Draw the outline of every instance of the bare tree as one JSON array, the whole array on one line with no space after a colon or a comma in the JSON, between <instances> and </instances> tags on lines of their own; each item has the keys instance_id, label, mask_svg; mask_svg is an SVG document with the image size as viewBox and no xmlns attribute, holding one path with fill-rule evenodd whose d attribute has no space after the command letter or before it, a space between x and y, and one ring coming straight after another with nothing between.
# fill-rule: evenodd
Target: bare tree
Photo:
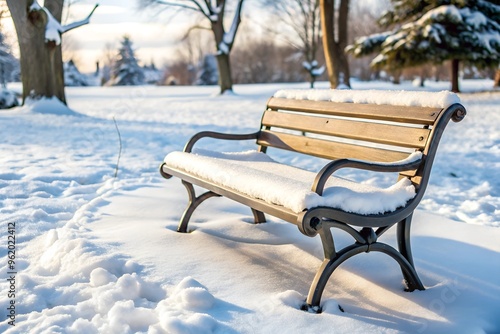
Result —
<instances>
[{"instance_id":1,"label":"bare tree","mask_svg":"<svg viewBox=\"0 0 500 334\"><path fill-rule=\"evenodd\" d=\"M351 45L357 37L385 31L377 24L377 20L383 12L383 11L388 9L390 4L389 1L380 1L372 2L368 5L365 1L353 1L349 8L348 42ZM351 76L366 81L374 78L378 78L380 74L380 70L374 69L370 66L371 59L367 57L362 57L358 58L348 54L348 59L351 71Z\"/></svg>"},{"instance_id":2,"label":"bare tree","mask_svg":"<svg viewBox=\"0 0 500 334\"><path fill-rule=\"evenodd\" d=\"M211 44L212 43L210 36L207 36L208 31L204 30L197 29L193 30L190 30L181 41L181 48L178 49L178 57L186 58L191 65L197 65L203 60L204 56L211 52Z\"/></svg>"},{"instance_id":3,"label":"bare tree","mask_svg":"<svg viewBox=\"0 0 500 334\"><path fill-rule=\"evenodd\" d=\"M304 69L308 72L310 78L311 88L312 88L317 77L321 75L324 70L324 66L319 66L318 57L318 52L321 46L321 30L320 17L319 0L264 0L264 5L272 8L277 19L291 29L292 34L277 31L276 26L272 25L268 30L276 34L283 36L288 43L293 46L302 53L304 58L303 65Z\"/></svg>"},{"instance_id":4,"label":"bare tree","mask_svg":"<svg viewBox=\"0 0 500 334\"><path fill-rule=\"evenodd\" d=\"M64 25L60 25L64 0L45 0L44 7L40 6L36 0L7 0L7 4L12 16L16 30L19 44L23 91L23 103L28 96L32 95L38 97L56 97L65 104L64 81L61 46L61 37L65 32L89 23L90 17L97 6L92 11L85 19Z\"/></svg>"},{"instance_id":5,"label":"bare tree","mask_svg":"<svg viewBox=\"0 0 500 334\"><path fill-rule=\"evenodd\" d=\"M111 79L111 69L113 68L115 59L116 49L113 43L107 42L104 47L101 55L102 63L98 61L96 65L96 76L100 78L100 84L103 85Z\"/></svg>"},{"instance_id":6,"label":"bare tree","mask_svg":"<svg viewBox=\"0 0 500 334\"><path fill-rule=\"evenodd\" d=\"M277 44L268 39L251 39L242 47L234 50L235 80L238 83L259 83L282 82L302 82L307 80L307 75L303 70L301 66L300 61L303 55L290 45L282 44L284 45Z\"/></svg>"},{"instance_id":7,"label":"bare tree","mask_svg":"<svg viewBox=\"0 0 500 334\"><path fill-rule=\"evenodd\" d=\"M342 84L350 87L350 74L348 61L344 50L348 43L348 30L349 0L340 0L338 12L336 13L336 0L320 0L320 8L323 46L324 48L326 63L331 88L335 88Z\"/></svg>"},{"instance_id":8,"label":"bare tree","mask_svg":"<svg viewBox=\"0 0 500 334\"><path fill-rule=\"evenodd\" d=\"M496 88L500 88L500 69L498 69L495 74L494 83L494 87Z\"/></svg>"},{"instance_id":9,"label":"bare tree","mask_svg":"<svg viewBox=\"0 0 500 334\"><path fill-rule=\"evenodd\" d=\"M202 29L190 29L186 35L184 36L176 53L176 57L177 61L171 66L176 72L175 76L179 76L181 70L184 66L186 73L182 75L182 81L179 77L179 81L185 84L194 84L197 78L198 70L205 58L212 50L211 45L213 42L211 36L207 36L209 31Z\"/></svg>"},{"instance_id":10,"label":"bare tree","mask_svg":"<svg viewBox=\"0 0 500 334\"><path fill-rule=\"evenodd\" d=\"M61 44L63 62L73 61L77 67L80 65L81 59L79 49L80 51L80 45L76 39L70 34L68 34L68 35L64 37L64 43Z\"/></svg>"},{"instance_id":11,"label":"bare tree","mask_svg":"<svg viewBox=\"0 0 500 334\"><path fill-rule=\"evenodd\" d=\"M215 45L217 51L216 56L219 74L219 85L221 94L227 91L232 91L233 82L231 73L230 54L234 44L236 34L241 21L241 13L244 0L236 0L236 5L229 29L225 28L224 21L227 10L227 0L173 0L169 1L157 0L139 0L143 5L163 5L170 8L174 8L185 11L190 11L194 13L198 13L202 17L204 21L210 24L209 28L212 32L214 37Z\"/></svg>"}]
</instances>

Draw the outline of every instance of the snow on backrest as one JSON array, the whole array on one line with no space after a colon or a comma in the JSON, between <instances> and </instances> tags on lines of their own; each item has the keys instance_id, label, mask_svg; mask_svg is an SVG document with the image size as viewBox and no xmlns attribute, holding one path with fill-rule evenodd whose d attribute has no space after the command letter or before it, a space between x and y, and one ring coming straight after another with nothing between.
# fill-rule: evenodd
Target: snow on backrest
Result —
<instances>
[{"instance_id":1,"label":"snow on backrest","mask_svg":"<svg viewBox=\"0 0 500 334\"><path fill-rule=\"evenodd\" d=\"M460 103L460 98L454 93L448 91L434 92L410 91L369 90L353 90L319 89L293 89L291 90L280 90L275 93L273 97L281 98L303 100L328 101L342 103L350 103L369 104L426 107L445 108L455 103Z\"/></svg>"}]
</instances>

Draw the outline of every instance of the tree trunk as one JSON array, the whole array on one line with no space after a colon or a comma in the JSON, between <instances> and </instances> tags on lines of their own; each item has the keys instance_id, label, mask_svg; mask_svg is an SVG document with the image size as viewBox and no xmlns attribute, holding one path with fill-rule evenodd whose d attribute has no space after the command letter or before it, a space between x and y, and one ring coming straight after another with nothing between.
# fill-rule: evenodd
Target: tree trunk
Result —
<instances>
[{"instance_id":1,"label":"tree trunk","mask_svg":"<svg viewBox=\"0 0 500 334\"><path fill-rule=\"evenodd\" d=\"M218 65L219 74L219 78L220 94L222 94L227 91L232 91L232 80L229 54L221 53L216 56Z\"/></svg>"},{"instance_id":2,"label":"tree trunk","mask_svg":"<svg viewBox=\"0 0 500 334\"><path fill-rule=\"evenodd\" d=\"M345 50L347 46L348 42L348 24L349 4L349 0L340 0L339 14L338 19L338 29L339 33L338 48L339 55L338 56L339 59L340 73L343 73L343 84L350 87L350 72L348 60Z\"/></svg>"},{"instance_id":3,"label":"tree trunk","mask_svg":"<svg viewBox=\"0 0 500 334\"><path fill-rule=\"evenodd\" d=\"M57 45L54 50L53 63L52 69L55 82L55 96L59 98L62 102L66 104L65 91L64 75L64 71L62 55L62 49L61 45ZM49 10L55 19L61 22L62 18L62 13L64 5L64 0L45 0L44 6Z\"/></svg>"},{"instance_id":4,"label":"tree trunk","mask_svg":"<svg viewBox=\"0 0 500 334\"><path fill-rule=\"evenodd\" d=\"M320 0L320 11L322 35L323 47L324 45L325 60L331 89L338 87L338 76L339 78L338 65L337 54L335 51L335 26L334 22L335 4L335 0Z\"/></svg>"},{"instance_id":5,"label":"tree trunk","mask_svg":"<svg viewBox=\"0 0 500 334\"><path fill-rule=\"evenodd\" d=\"M454 92L458 93L460 91L459 88L459 60L457 59L452 59L451 64L451 91Z\"/></svg>"},{"instance_id":6,"label":"tree trunk","mask_svg":"<svg viewBox=\"0 0 500 334\"><path fill-rule=\"evenodd\" d=\"M223 14L224 8L222 8L218 20L212 23L212 31L214 35L214 39L216 44L217 54L216 56L219 74L218 79L219 84L220 88L220 94L222 94L226 91L232 91L232 81L229 55L232 45L228 45L224 43L224 38L225 32L223 24L224 15ZM219 0L217 4L222 5L222 2ZM225 48L227 49L221 49L221 47Z\"/></svg>"},{"instance_id":7,"label":"tree trunk","mask_svg":"<svg viewBox=\"0 0 500 334\"><path fill-rule=\"evenodd\" d=\"M402 69L396 69L392 71L392 78L391 82L394 84L401 84L401 79Z\"/></svg>"},{"instance_id":8,"label":"tree trunk","mask_svg":"<svg viewBox=\"0 0 500 334\"><path fill-rule=\"evenodd\" d=\"M64 91L64 84L61 47L53 42L45 43L45 28L48 20L47 15L44 11L40 10L28 11L34 0L6 0L16 29L20 52L21 73L23 89L23 104L28 96L41 97L56 97L64 103L66 103ZM61 20L62 8L62 0L46 0L45 4L49 10L54 10L53 15L57 20Z\"/></svg>"},{"instance_id":9,"label":"tree trunk","mask_svg":"<svg viewBox=\"0 0 500 334\"><path fill-rule=\"evenodd\" d=\"M324 45L325 60L331 89L336 88L342 83L339 79L342 72L343 76L343 83L350 87L350 72L347 57L344 51L347 44L347 25L349 5L349 0L341 0L340 5L338 19L338 43L335 39L336 32L335 19L335 0L320 0L320 9L323 47Z\"/></svg>"},{"instance_id":10,"label":"tree trunk","mask_svg":"<svg viewBox=\"0 0 500 334\"><path fill-rule=\"evenodd\" d=\"M500 70L499 68L496 72L494 80L494 87L496 88L500 88Z\"/></svg>"}]
</instances>

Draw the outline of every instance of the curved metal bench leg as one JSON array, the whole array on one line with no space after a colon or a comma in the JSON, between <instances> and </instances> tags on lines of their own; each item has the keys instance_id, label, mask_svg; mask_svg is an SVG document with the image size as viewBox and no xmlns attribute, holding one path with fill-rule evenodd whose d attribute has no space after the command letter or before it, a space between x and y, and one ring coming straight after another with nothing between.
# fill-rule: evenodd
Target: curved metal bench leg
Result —
<instances>
[{"instance_id":1,"label":"curved metal bench leg","mask_svg":"<svg viewBox=\"0 0 500 334\"><path fill-rule=\"evenodd\" d=\"M398 243L400 251L384 243L377 242L377 237L387 230L388 227L378 230L378 234L371 228L366 227L358 231L348 225L331 220L321 220L317 222L318 226L317 230L321 238L325 257L313 280L305 303L301 309L319 313L322 310L320 305L322 294L330 277L338 266L351 257L360 253L367 252L376 251L384 253L390 256L397 261L400 267L407 285L407 291L421 290L425 289L415 270L411 256L409 229L410 227L411 215L398 224ZM338 228L348 233L355 239L355 243L336 252L331 228Z\"/></svg>"},{"instance_id":2,"label":"curved metal bench leg","mask_svg":"<svg viewBox=\"0 0 500 334\"><path fill-rule=\"evenodd\" d=\"M362 245L357 243L350 246L348 246L336 253L335 257L331 259L325 258L317 272L312 283L303 309L319 313L321 312L320 302L325 287L330 277L338 266L351 257L360 253L366 252L368 245Z\"/></svg>"},{"instance_id":3,"label":"curved metal bench leg","mask_svg":"<svg viewBox=\"0 0 500 334\"><path fill-rule=\"evenodd\" d=\"M425 290L425 289L414 267L402 254L392 247L386 244L377 242L369 245L369 251L376 251L384 253L390 256L397 261L401 268L404 277L407 284L407 291L421 290Z\"/></svg>"},{"instance_id":4,"label":"curved metal bench leg","mask_svg":"<svg viewBox=\"0 0 500 334\"><path fill-rule=\"evenodd\" d=\"M254 216L254 222L255 224L264 223L266 222L266 219L264 213L260 211L256 210L252 208L253 218Z\"/></svg>"},{"instance_id":5,"label":"curved metal bench leg","mask_svg":"<svg viewBox=\"0 0 500 334\"><path fill-rule=\"evenodd\" d=\"M216 196L217 198L221 196L210 191L206 192L201 195L197 197L196 196L194 188L192 184L183 180L182 179L182 184L186 187L188 194L189 199L187 208L185 210L180 220L177 231L179 232L186 233L188 224L192 214L197 207L208 198Z\"/></svg>"},{"instance_id":6,"label":"curved metal bench leg","mask_svg":"<svg viewBox=\"0 0 500 334\"><path fill-rule=\"evenodd\" d=\"M331 259L325 258L317 272L309 291L306 303L303 307L304 310L312 311L317 313L321 312L320 302L325 287L330 277L338 266L351 257L364 252L376 251L384 253L390 256L397 261L400 266L406 281L408 287L407 291L421 290L425 289L414 268L397 250L387 244L375 242L369 245L356 243L352 245L348 246L337 252L335 257Z\"/></svg>"},{"instance_id":7,"label":"curved metal bench leg","mask_svg":"<svg viewBox=\"0 0 500 334\"><path fill-rule=\"evenodd\" d=\"M415 270L411 248L410 237L410 230L411 226L412 214L397 224L397 239L399 252L408 262L413 270ZM416 289L422 290L424 289L422 284L415 286L411 284L412 278L407 276L407 275L403 270L403 275L408 286L408 290L412 291ZM418 283L420 280L417 275Z\"/></svg>"}]
</instances>

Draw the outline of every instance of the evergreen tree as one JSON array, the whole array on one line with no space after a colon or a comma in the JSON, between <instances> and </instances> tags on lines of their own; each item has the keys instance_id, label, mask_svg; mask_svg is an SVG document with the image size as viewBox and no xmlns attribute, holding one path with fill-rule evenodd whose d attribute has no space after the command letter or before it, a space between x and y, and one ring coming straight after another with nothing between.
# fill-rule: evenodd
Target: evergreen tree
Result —
<instances>
[{"instance_id":1,"label":"evergreen tree","mask_svg":"<svg viewBox=\"0 0 500 334\"><path fill-rule=\"evenodd\" d=\"M63 65L64 71L64 78L65 86L88 86L88 84L86 76L80 73L80 72L73 61L74 60L68 60L70 61L64 63Z\"/></svg>"},{"instance_id":2,"label":"evergreen tree","mask_svg":"<svg viewBox=\"0 0 500 334\"><path fill-rule=\"evenodd\" d=\"M5 41L5 36L0 30L0 83L2 88L6 88L6 84L13 79L13 74L19 71L19 61L12 55L11 48Z\"/></svg>"},{"instance_id":3,"label":"evergreen tree","mask_svg":"<svg viewBox=\"0 0 500 334\"><path fill-rule=\"evenodd\" d=\"M206 55L203 59L197 81L195 82L199 85L214 85L218 83L219 76L218 72L217 63L215 56L211 55Z\"/></svg>"},{"instance_id":4,"label":"evergreen tree","mask_svg":"<svg viewBox=\"0 0 500 334\"><path fill-rule=\"evenodd\" d=\"M493 1L479 0L426 0L422 1L404 0L392 0L394 8L386 13L380 18L379 23L386 28L395 27L392 31L360 38L352 45L347 47L347 51L356 56L361 56L376 52L380 53L372 62L372 66L377 68L398 69L422 65L428 63L439 64L447 60L451 60L452 82L452 91L459 91L458 82L459 61L479 67L497 67L500 63L500 4L498 0Z\"/></svg>"},{"instance_id":5,"label":"evergreen tree","mask_svg":"<svg viewBox=\"0 0 500 334\"><path fill-rule=\"evenodd\" d=\"M121 42L121 46L119 49L117 57L114 62L112 70L112 76L110 84L113 85L139 85L144 84L144 74L143 69L139 66L132 46L132 42L128 36L124 36Z\"/></svg>"}]
</instances>

